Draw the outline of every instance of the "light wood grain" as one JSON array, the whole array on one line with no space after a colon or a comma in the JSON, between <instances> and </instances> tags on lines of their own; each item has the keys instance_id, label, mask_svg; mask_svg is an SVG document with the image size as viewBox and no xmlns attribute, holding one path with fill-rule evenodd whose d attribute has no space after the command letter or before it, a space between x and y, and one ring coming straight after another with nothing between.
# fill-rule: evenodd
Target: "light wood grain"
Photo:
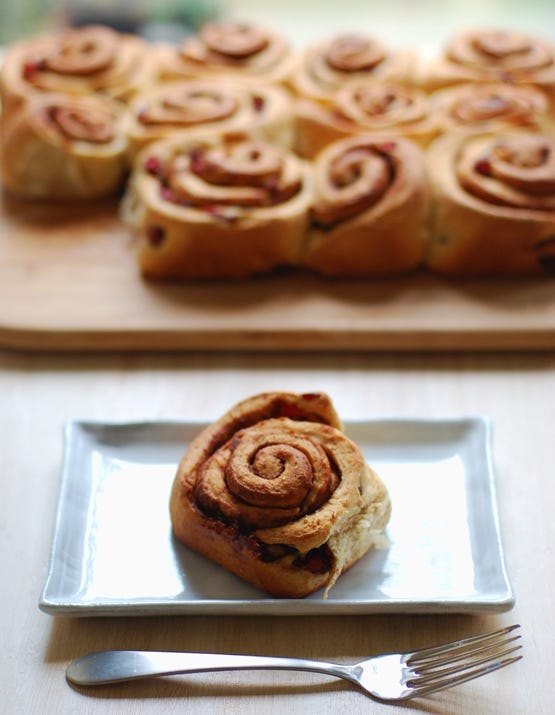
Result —
<instances>
[{"instance_id":1,"label":"light wood grain","mask_svg":"<svg viewBox=\"0 0 555 715\"><path fill-rule=\"evenodd\" d=\"M133 238L118 218L116 204L47 206L4 199L0 219L0 346L46 350L123 349L232 350L428 350L550 349L555 347L555 283L554 279L454 282L423 274L392 280L370 281L332 281L296 272L241 282L197 282L183 285L146 282L138 275Z\"/></svg>"},{"instance_id":2,"label":"light wood grain","mask_svg":"<svg viewBox=\"0 0 555 715\"><path fill-rule=\"evenodd\" d=\"M553 463L555 356L551 355L490 356L326 355L46 355L0 351L0 573L0 688L3 714L113 713L131 712L142 715L178 712L267 715L346 712L359 715L387 711L346 684L307 674L263 673L210 675L157 680L90 691L71 689L63 675L69 660L91 650L111 648L152 648L295 655L351 662L372 652L430 644L520 620L524 634L524 660L507 670L412 706L411 712L458 714L518 715L550 712L554 694L548 656L555 649L553 598L555 591L552 546L555 541ZM329 390L343 419L368 419L391 416L435 418L482 414L492 417L499 511L508 569L517 597L515 610L501 615L296 617L178 617L73 619L54 618L39 611L38 600L45 580L59 488L63 422L72 418L131 420L164 418L213 419L240 398L265 389ZM407 713L406 708L388 705L387 713Z\"/></svg>"}]
</instances>

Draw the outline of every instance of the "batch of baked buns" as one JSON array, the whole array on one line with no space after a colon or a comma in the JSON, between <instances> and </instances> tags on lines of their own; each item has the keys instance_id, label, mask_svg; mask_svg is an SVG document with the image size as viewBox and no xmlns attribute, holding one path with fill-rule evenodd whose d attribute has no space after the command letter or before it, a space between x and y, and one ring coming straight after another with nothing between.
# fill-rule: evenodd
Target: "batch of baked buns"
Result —
<instances>
[{"instance_id":1,"label":"batch of baked buns","mask_svg":"<svg viewBox=\"0 0 555 715\"><path fill-rule=\"evenodd\" d=\"M449 276L541 275L555 270L555 46L545 39L512 30L491 29L463 30L438 48L436 57L425 60L413 49L399 49L359 28L356 33L326 38L310 46L295 48L278 32L248 22L212 21L178 45L156 44L100 26L73 28L20 41L7 49L1 72L2 125L1 148L3 190L32 201L93 201L106 196L121 196L120 214L137 240L137 258L142 276L159 279L245 278L282 270L306 270L329 277L391 277L422 269Z\"/></svg>"}]
</instances>

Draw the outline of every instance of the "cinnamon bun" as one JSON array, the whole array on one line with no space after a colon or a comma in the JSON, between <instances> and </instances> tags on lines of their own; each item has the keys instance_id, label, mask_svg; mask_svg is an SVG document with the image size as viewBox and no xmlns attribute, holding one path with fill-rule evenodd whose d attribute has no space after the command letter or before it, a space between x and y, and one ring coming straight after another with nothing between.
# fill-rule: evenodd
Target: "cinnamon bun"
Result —
<instances>
[{"instance_id":1,"label":"cinnamon bun","mask_svg":"<svg viewBox=\"0 0 555 715\"><path fill-rule=\"evenodd\" d=\"M251 84L286 83L290 73L294 59L294 54L287 40L279 33L274 30L254 23L231 20L222 20L206 23L195 36L187 38L178 46L163 45L159 50L159 73L163 80L186 78L232 78L236 81L245 81Z\"/></svg>"},{"instance_id":2,"label":"cinnamon bun","mask_svg":"<svg viewBox=\"0 0 555 715\"><path fill-rule=\"evenodd\" d=\"M300 53L291 76L291 84L295 92L301 97L319 100L329 99L345 82L374 80L403 83L411 82L414 53L404 50L394 50L389 48L374 36L363 33L353 33L334 36L310 46Z\"/></svg>"},{"instance_id":3,"label":"cinnamon bun","mask_svg":"<svg viewBox=\"0 0 555 715\"><path fill-rule=\"evenodd\" d=\"M379 477L367 464L359 447L345 435L333 406L326 394L300 394L275 392L257 395L238 404L195 438L187 449L178 467L170 499L170 513L175 536L185 544L245 580L276 597L302 598L322 587L326 594L342 573L362 557L372 546L380 543L390 515L390 500L385 486Z\"/></svg>"},{"instance_id":4,"label":"cinnamon bun","mask_svg":"<svg viewBox=\"0 0 555 715\"><path fill-rule=\"evenodd\" d=\"M305 239L312 189L310 167L293 154L262 141L248 138L206 138L195 140L182 133L154 143L139 155L123 205L123 213L140 238L139 261L143 275L154 278L240 278L297 262Z\"/></svg>"},{"instance_id":5,"label":"cinnamon bun","mask_svg":"<svg viewBox=\"0 0 555 715\"><path fill-rule=\"evenodd\" d=\"M140 92L132 102L127 117L127 133L132 157L147 144L181 130L186 130L190 136L225 135L244 133L261 138L285 148L291 148L293 141L292 101L286 90L278 86L265 86L249 87L243 84L220 80L182 80L177 82L165 83Z\"/></svg>"},{"instance_id":6,"label":"cinnamon bun","mask_svg":"<svg viewBox=\"0 0 555 715\"><path fill-rule=\"evenodd\" d=\"M155 64L146 42L137 36L121 34L107 27L91 25L83 27L66 29L56 34L33 37L14 44L7 50L0 75L0 85L4 113L16 108L29 97L42 92L77 95L102 94L120 100L127 100L142 86L153 79Z\"/></svg>"},{"instance_id":7,"label":"cinnamon bun","mask_svg":"<svg viewBox=\"0 0 555 715\"><path fill-rule=\"evenodd\" d=\"M428 168L435 200L433 236L427 261L429 269L443 274L469 276L526 275L555 270L555 138L533 132L513 132L479 135L453 134L440 137L429 147Z\"/></svg>"},{"instance_id":8,"label":"cinnamon bun","mask_svg":"<svg viewBox=\"0 0 555 715\"><path fill-rule=\"evenodd\" d=\"M310 238L302 260L303 265L327 276L383 276L407 272L416 268L422 263L428 236L429 193L426 179L423 153L420 147L409 140L398 137L391 138L362 135L336 141L321 152L314 161L315 181Z\"/></svg>"},{"instance_id":9,"label":"cinnamon bun","mask_svg":"<svg viewBox=\"0 0 555 715\"><path fill-rule=\"evenodd\" d=\"M453 36L439 57L424 64L419 82L429 91L464 82L506 82L512 84L536 85L552 94L555 90L555 46L547 40L525 32L501 29L472 29L462 31Z\"/></svg>"},{"instance_id":10,"label":"cinnamon bun","mask_svg":"<svg viewBox=\"0 0 555 715\"><path fill-rule=\"evenodd\" d=\"M90 199L116 194L122 189L127 176L126 142L123 131L123 112L121 104L104 97L45 94L32 97L16 112L2 119L2 152L1 161L3 185L10 192L24 198L57 199L79 198Z\"/></svg>"},{"instance_id":11,"label":"cinnamon bun","mask_svg":"<svg viewBox=\"0 0 555 715\"><path fill-rule=\"evenodd\" d=\"M497 82L480 84L463 84L437 91L430 96L430 109L441 132L463 131L481 133L509 130L537 130L553 131L553 121L550 115L548 98L542 91L532 87Z\"/></svg>"},{"instance_id":12,"label":"cinnamon bun","mask_svg":"<svg viewBox=\"0 0 555 715\"><path fill-rule=\"evenodd\" d=\"M397 134L414 140L424 146L438 134L438 126L430 113L428 96L421 90L405 85L374 81L370 82L352 81L336 91L329 100L318 101L307 99L299 99L295 104L296 124L296 148L300 155L309 158L314 158L319 151L333 141L347 136L359 134Z\"/></svg>"}]
</instances>

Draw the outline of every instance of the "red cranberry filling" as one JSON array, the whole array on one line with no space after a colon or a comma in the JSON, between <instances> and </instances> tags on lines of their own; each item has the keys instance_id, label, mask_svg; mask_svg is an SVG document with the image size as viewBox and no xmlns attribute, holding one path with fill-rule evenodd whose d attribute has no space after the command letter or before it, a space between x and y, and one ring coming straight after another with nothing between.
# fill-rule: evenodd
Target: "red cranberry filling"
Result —
<instances>
[{"instance_id":1,"label":"red cranberry filling","mask_svg":"<svg viewBox=\"0 0 555 715\"><path fill-rule=\"evenodd\" d=\"M278 177L274 176L265 180L264 185L265 189L271 194L277 194L279 190L279 181Z\"/></svg>"},{"instance_id":2,"label":"red cranberry filling","mask_svg":"<svg viewBox=\"0 0 555 715\"><path fill-rule=\"evenodd\" d=\"M160 193L161 197L165 200L173 203L177 203L177 198L173 191L167 187L163 185L160 189Z\"/></svg>"},{"instance_id":3,"label":"red cranberry filling","mask_svg":"<svg viewBox=\"0 0 555 715\"><path fill-rule=\"evenodd\" d=\"M325 543L323 546L313 549L306 554L296 559L293 563L294 566L306 569L307 570L314 574L323 574L328 572L332 566L332 555Z\"/></svg>"},{"instance_id":4,"label":"red cranberry filling","mask_svg":"<svg viewBox=\"0 0 555 715\"><path fill-rule=\"evenodd\" d=\"M29 79L33 74L37 72L45 69L45 63L43 59L38 61L29 61L25 62L23 66L22 73L24 78Z\"/></svg>"},{"instance_id":5,"label":"red cranberry filling","mask_svg":"<svg viewBox=\"0 0 555 715\"><path fill-rule=\"evenodd\" d=\"M160 176L162 167L161 168L161 163L159 159L155 156L151 156L146 159L145 166L145 170L149 173L156 176Z\"/></svg>"},{"instance_id":6,"label":"red cranberry filling","mask_svg":"<svg viewBox=\"0 0 555 715\"><path fill-rule=\"evenodd\" d=\"M287 417L294 420L303 420L307 418L306 412L302 410L298 407L294 405L283 404L279 406L278 416Z\"/></svg>"},{"instance_id":7,"label":"red cranberry filling","mask_svg":"<svg viewBox=\"0 0 555 715\"><path fill-rule=\"evenodd\" d=\"M379 145L378 149L385 153L390 153L394 151L396 147L396 143L392 141L388 141L390 142L383 142L383 143Z\"/></svg>"},{"instance_id":8,"label":"red cranberry filling","mask_svg":"<svg viewBox=\"0 0 555 715\"><path fill-rule=\"evenodd\" d=\"M147 228L146 234L149 244L154 247L158 247L164 242L165 238L165 229L159 226L151 226Z\"/></svg>"},{"instance_id":9,"label":"red cranberry filling","mask_svg":"<svg viewBox=\"0 0 555 715\"><path fill-rule=\"evenodd\" d=\"M201 152L196 150L190 153L190 167L192 172L196 174L201 172L205 166L205 161Z\"/></svg>"},{"instance_id":10,"label":"red cranberry filling","mask_svg":"<svg viewBox=\"0 0 555 715\"><path fill-rule=\"evenodd\" d=\"M477 161L474 166L475 171L480 174L486 176L491 176L491 165L490 161L486 158L482 158Z\"/></svg>"},{"instance_id":11,"label":"red cranberry filling","mask_svg":"<svg viewBox=\"0 0 555 715\"><path fill-rule=\"evenodd\" d=\"M263 110L265 102L264 101L263 97L256 95L252 97L252 103L255 110L255 111L260 112Z\"/></svg>"}]
</instances>

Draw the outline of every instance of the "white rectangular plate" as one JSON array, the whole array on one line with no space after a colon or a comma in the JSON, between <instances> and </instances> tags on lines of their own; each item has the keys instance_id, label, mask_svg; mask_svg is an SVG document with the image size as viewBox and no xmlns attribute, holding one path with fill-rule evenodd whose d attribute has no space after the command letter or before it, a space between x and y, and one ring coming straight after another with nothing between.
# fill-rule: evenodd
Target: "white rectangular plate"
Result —
<instances>
[{"instance_id":1,"label":"white rectangular plate","mask_svg":"<svg viewBox=\"0 0 555 715\"><path fill-rule=\"evenodd\" d=\"M381 474L389 489L393 506L386 549L373 550L338 580L325 601L321 591L305 599L273 599L173 539L167 505L176 465L188 443L205 425L179 422L113 423L74 421L67 424L63 474L48 575L39 606L52 615L81 616L183 614L248 614L301 615L393 612L426 613L506 611L514 605L514 596L506 573L499 528L491 450L491 425L485 417L442 421L412 420L385 420L346 423L346 432L360 445L369 463Z\"/></svg>"}]
</instances>

